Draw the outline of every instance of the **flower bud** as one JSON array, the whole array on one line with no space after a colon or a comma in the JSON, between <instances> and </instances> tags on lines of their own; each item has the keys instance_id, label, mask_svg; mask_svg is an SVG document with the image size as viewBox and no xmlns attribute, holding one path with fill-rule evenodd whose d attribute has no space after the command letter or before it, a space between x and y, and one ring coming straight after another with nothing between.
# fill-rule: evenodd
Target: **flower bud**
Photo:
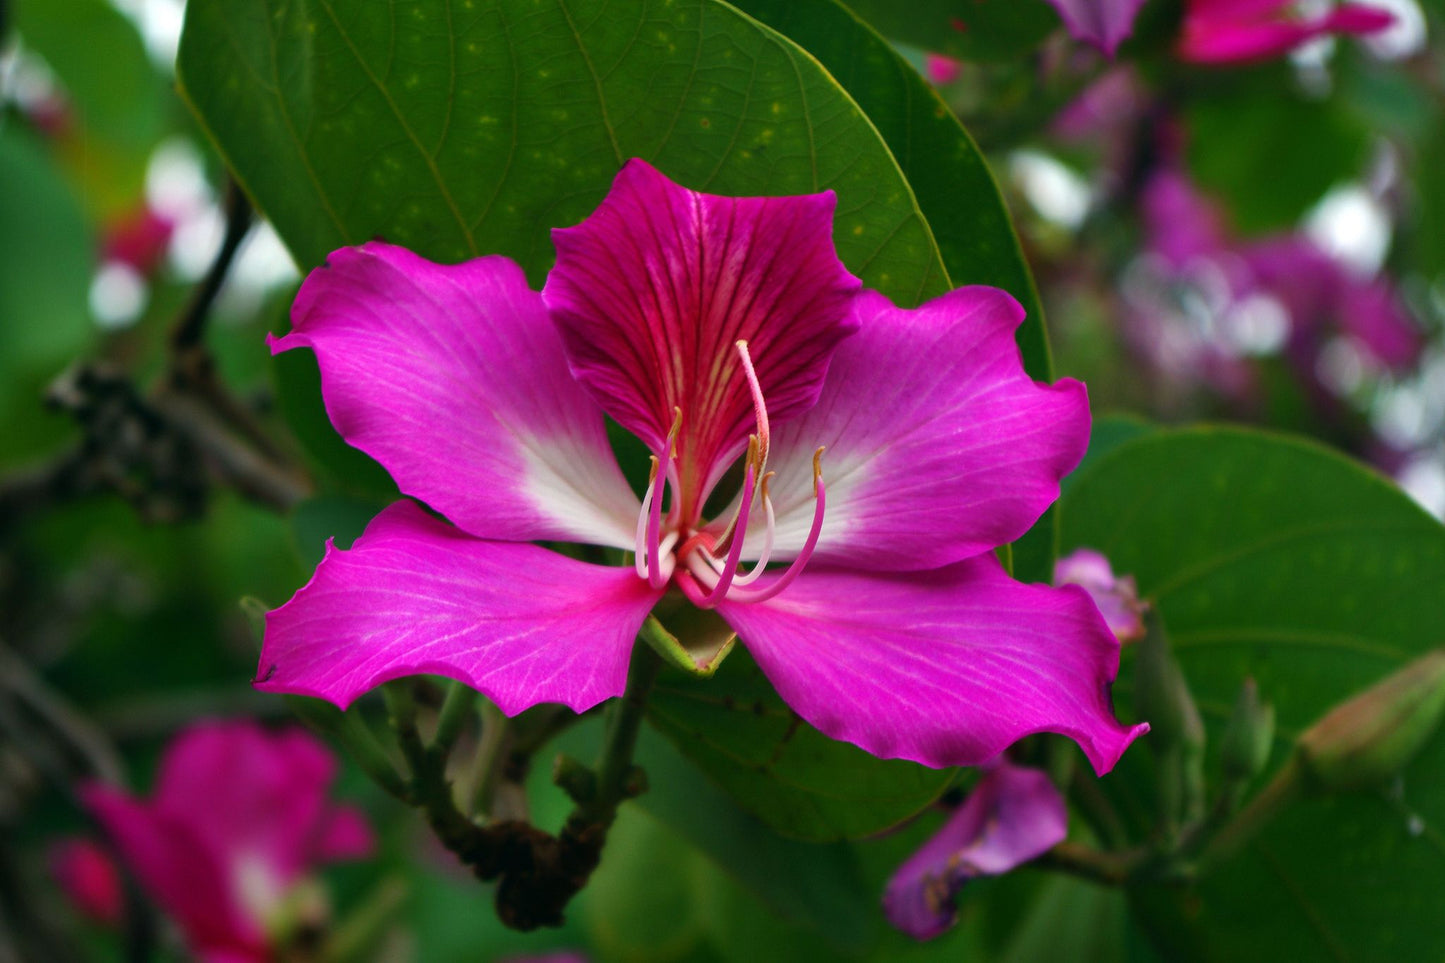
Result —
<instances>
[{"instance_id":1,"label":"flower bud","mask_svg":"<svg viewBox=\"0 0 1445 963\"><path fill-rule=\"evenodd\" d=\"M1244 783L1253 779L1263 771L1268 760L1275 730L1275 715L1273 706L1261 703L1255 681L1250 677L1244 681L1223 735L1221 746L1221 762L1225 778L1231 782Z\"/></svg>"},{"instance_id":2,"label":"flower bud","mask_svg":"<svg viewBox=\"0 0 1445 963\"><path fill-rule=\"evenodd\" d=\"M1131 575L1115 576L1108 558L1092 549L1081 548L1056 561L1052 584L1059 586L1074 584L1084 588L1105 619L1110 629L1123 644L1143 638L1145 631L1143 614L1149 606L1139 598L1135 578Z\"/></svg>"},{"instance_id":3,"label":"flower bud","mask_svg":"<svg viewBox=\"0 0 1445 963\"><path fill-rule=\"evenodd\" d=\"M1304 768L1317 787L1329 791L1358 789L1376 785L1392 777L1412 759L1438 727L1445 712L1445 650L1432 650L1331 710L1299 737L1297 749Z\"/></svg>"},{"instance_id":4,"label":"flower bud","mask_svg":"<svg viewBox=\"0 0 1445 963\"><path fill-rule=\"evenodd\" d=\"M1204 727L1186 680L1173 656L1157 615L1148 615L1146 636L1139 645L1135 673L1135 705L1137 717L1150 723L1149 741L1159 751L1187 746L1193 748L1201 747L1204 739Z\"/></svg>"}]
</instances>

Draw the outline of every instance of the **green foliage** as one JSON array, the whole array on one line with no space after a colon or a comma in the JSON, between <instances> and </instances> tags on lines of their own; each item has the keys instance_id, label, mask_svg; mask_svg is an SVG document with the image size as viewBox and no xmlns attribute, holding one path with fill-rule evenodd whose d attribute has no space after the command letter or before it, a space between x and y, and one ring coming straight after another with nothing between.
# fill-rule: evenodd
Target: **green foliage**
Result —
<instances>
[{"instance_id":1,"label":"green foliage","mask_svg":"<svg viewBox=\"0 0 1445 963\"><path fill-rule=\"evenodd\" d=\"M1237 429L1205 428L1158 432L1121 445L1080 474L1058 507L1062 548L1099 548L1155 603L1216 747L1244 677L1252 676L1277 711L1280 746L1273 755L1277 767L1295 736L1333 705L1445 640L1438 609L1445 592L1445 530L1387 482L1348 460L1309 443ZM1422 958L1439 947L1436 921L1445 910L1445 855L1436 828L1445 823L1445 733L1438 733L1395 782L1371 791L1313 800L1290 807L1237 856L1214 869L1193 889L1143 888L1134 895L1154 934L1173 951L1204 960L1256 958L1261 944L1292 958ZM1128 812L1148 823L1147 755L1134 751L1107 784Z\"/></svg>"},{"instance_id":2,"label":"green foliage","mask_svg":"<svg viewBox=\"0 0 1445 963\"><path fill-rule=\"evenodd\" d=\"M952 285L985 284L1005 289L1025 306L1027 317L1017 336L1028 372L1038 380L1051 380L1051 365L1042 307L994 178L975 143L938 94L897 52L835 0L743 0L738 7L789 37L816 56L868 115L904 173L930 226ZM970 4L976 10L993 10L987 5Z\"/></svg>"},{"instance_id":3,"label":"green foliage","mask_svg":"<svg viewBox=\"0 0 1445 963\"><path fill-rule=\"evenodd\" d=\"M580 221L601 200L622 162L640 156L691 188L738 195L837 191L836 235L842 260L872 286L908 304L947 289L947 277L931 234L897 165L863 113L812 58L781 36L713 0L595 0L538 7L475 0L457 10L415 7L394 21L390 7L353 1L316 8L253 0L243 4L197 7L188 19L178 62L183 88L222 153L304 267L317 265L329 250L380 235L440 261L498 252L519 261L538 286L553 258L548 230Z\"/></svg>"},{"instance_id":4,"label":"green foliage","mask_svg":"<svg viewBox=\"0 0 1445 963\"><path fill-rule=\"evenodd\" d=\"M1059 16L1042 0L919 0L905 4L883 0L849 0L848 5L883 35L929 51L967 61L1004 61L1023 55L1037 47L1047 35L1059 26Z\"/></svg>"},{"instance_id":5,"label":"green foliage","mask_svg":"<svg viewBox=\"0 0 1445 963\"><path fill-rule=\"evenodd\" d=\"M880 760L854 746L829 739L802 721L777 695L745 650L734 651L710 680L694 680L676 672L663 675L649 705L649 719L743 807L785 835L819 842L870 835L907 819L939 796L953 778L949 771L931 769L900 760Z\"/></svg>"},{"instance_id":6,"label":"green foliage","mask_svg":"<svg viewBox=\"0 0 1445 963\"><path fill-rule=\"evenodd\" d=\"M1189 171L1206 193L1223 200L1234 228L1248 234L1293 228L1302 215L1333 185L1362 176L1370 145L1368 130L1336 103L1305 98L1279 67L1258 68L1258 76L1232 76L1216 83L1206 96L1194 96L1183 111L1190 134L1186 151Z\"/></svg>"},{"instance_id":7,"label":"green foliage","mask_svg":"<svg viewBox=\"0 0 1445 963\"><path fill-rule=\"evenodd\" d=\"M9 427L5 455L11 459L50 447L59 417L39 417L42 389L69 361L88 347L94 334L86 298L93 261L91 232L67 184L47 162L42 145L13 127L0 132L0 230L0 412Z\"/></svg>"}]
</instances>

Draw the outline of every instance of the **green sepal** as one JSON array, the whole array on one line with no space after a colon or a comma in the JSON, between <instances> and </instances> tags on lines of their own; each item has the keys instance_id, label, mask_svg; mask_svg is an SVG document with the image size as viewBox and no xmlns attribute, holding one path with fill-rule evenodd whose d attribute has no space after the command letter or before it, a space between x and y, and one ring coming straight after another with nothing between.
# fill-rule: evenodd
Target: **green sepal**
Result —
<instances>
[{"instance_id":1,"label":"green sepal","mask_svg":"<svg viewBox=\"0 0 1445 963\"><path fill-rule=\"evenodd\" d=\"M665 614L671 629L665 627L655 615L649 615L640 633L641 637L661 656L665 663L696 677L710 678L735 645L737 638L736 633L714 612L689 606L681 606Z\"/></svg>"}]
</instances>

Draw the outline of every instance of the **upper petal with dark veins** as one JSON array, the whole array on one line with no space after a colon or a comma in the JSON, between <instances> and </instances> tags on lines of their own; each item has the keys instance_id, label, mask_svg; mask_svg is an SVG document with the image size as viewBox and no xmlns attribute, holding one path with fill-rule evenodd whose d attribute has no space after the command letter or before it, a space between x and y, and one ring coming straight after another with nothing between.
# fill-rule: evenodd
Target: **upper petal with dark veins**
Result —
<instances>
[{"instance_id":1,"label":"upper petal with dark veins","mask_svg":"<svg viewBox=\"0 0 1445 963\"><path fill-rule=\"evenodd\" d=\"M811 407L817 397L836 345L853 330L848 315L849 301L860 284L839 261L832 242L833 194L737 198L698 193L679 186L641 160L632 160L621 170L603 203L581 225L552 232L559 256L542 293L561 331L573 370L612 417L660 453L677 408L682 412L678 462L684 498L699 503L682 508L690 516L729 462L740 453L754 422L753 402L734 344L747 341L771 418L778 423Z\"/></svg>"}]
</instances>

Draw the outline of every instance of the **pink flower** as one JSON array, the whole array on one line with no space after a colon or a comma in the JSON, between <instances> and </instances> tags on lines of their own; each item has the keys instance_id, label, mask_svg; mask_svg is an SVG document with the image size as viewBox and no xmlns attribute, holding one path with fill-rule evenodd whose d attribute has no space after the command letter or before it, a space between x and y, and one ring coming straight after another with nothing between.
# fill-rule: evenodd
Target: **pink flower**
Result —
<instances>
[{"instance_id":1,"label":"pink flower","mask_svg":"<svg viewBox=\"0 0 1445 963\"><path fill-rule=\"evenodd\" d=\"M1306 383L1314 383L1321 349L1336 335L1346 335L1378 369L1405 370L1417 361L1423 343L1419 329L1388 278L1363 276L1300 233L1283 233L1245 243L1228 232L1219 208L1178 167L1166 166L1155 172L1142 190L1141 205L1148 254L1127 287L1129 334L1136 345L1170 376L1202 378L1227 394L1242 394L1252 377L1245 358L1250 354L1277 353L1282 346Z\"/></svg>"},{"instance_id":2,"label":"pink flower","mask_svg":"<svg viewBox=\"0 0 1445 963\"><path fill-rule=\"evenodd\" d=\"M1331 34L1365 35L1385 29L1395 21L1391 13L1365 4L1341 3L1318 15L1307 15L1296 0L1187 0L1178 52L1181 59L1197 63L1234 63L1268 59L1282 55L1309 40Z\"/></svg>"},{"instance_id":3,"label":"pink flower","mask_svg":"<svg viewBox=\"0 0 1445 963\"><path fill-rule=\"evenodd\" d=\"M83 915L106 926L117 926L122 922L125 908L121 878L113 862L101 846L93 841L77 837L58 842L49 853L50 870L62 889Z\"/></svg>"},{"instance_id":4,"label":"pink flower","mask_svg":"<svg viewBox=\"0 0 1445 963\"><path fill-rule=\"evenodd\" d=\"M1139 598L1133 575L1115 577L1108 558L1092 549L1081 548L1056 562L1053 579L1055 585L1077 585L1085 590L1098 608L1116 637L1122 642L1134 641L1144 636L1142 614L1147 607Z\"/></svg>"},{"instance_id":5,"label":"pink flower","mask_svg":"<svg viewBox=\"0 0 1445 963\"><path fill-rule=\"evenodd\" d=\"M316 739L297 729L268 733L249 721L202 723L179 735L164 752L154 794L149 800L136 799L113 787L93 782L81 788L81 800L103 827L149 897L177 923L193 953L208 963L273 960L272 938L297 887L320 862L363 857L373 848L370 829L358 810L330 805L326 797L336 771L334 759Z\"/></svg>"},{"instance_id":6,"label":"pink flower","mask_svg":"<svg viewBox=\"0 0 1445 963\"><path fill-rule=\"evenodd\" d=\"M961 75L962 65L958 60L939 54L930 53L925 56L925 68L927 77L934 85L941 86L946 85L958 80Z\"/></svg>"},{"instance_id":7,"label":"pink flower","mask_svg":"<svg viewBox=\"0 0 1445 963\"><path fill-rule=\"evenodd\" d=\"M895 927L920 941L934 938L951 928L956 920L955 897L966 882L974 877L1000 875L1048 851L1066 837L1067 807L1045 772L1000 761L986 771L962 805L952 815L941 829L896 871L887 884L883 898L884 914Z\"/></svg>"},{"instance_id":8,"label":"pink flower","mask_svg":"<svg viewBox=\"0 0 1445 963\"><path fill-rule=\"evenodd\" d=\"M1135 19L1145 0L1047 0L1057 11L1073 39L1090 43L1112 59L1120 43L1132 34Z\"/></svg>"},{"instance_id":9,"label":"pink flower","mask_svg":"<svg viewBox=\"0 0 1445 963\"><path fill-rule=\"evenodd\" d=\"M102 241L101 261L109 263L116 262L127 265L141 275L150 275L158 268L177 225L174 218L142 203L107 225Z\"/></svg>"},{"instance_id":10,"label":"pink flower","mask_svg":"<svg viewBox=\"0 0 1445 963\"><path fill-rule=\"evenodd\" d=\"M783 698L814 727L875 754L941 766L984 761L1027 733L1050 729L1077 739L1097 769L1107 771L1138 732L1114 721L1107 693L1117 667L1117 643L1082 592L1014 583L991 550L1022 535L1057 496L1059 479L1081 459L1089 434L1085 391L1076 381L1040 386L1023 373L1013 335L1023 310L995 288L963 288L909 311L858 287L831 244L833 195L739 198L694 193L636 159L623 167L604 202L580 225L553 232L558 258L541 295L529 289L519 266L496 256L445 267L381 242L338 251L305 281L293 309L293 332L272 344L276 352L306 346L316 351L329 415L343 437L387 466L402 490L446 516L445 522L406 500L384 510L348 552L329 549L311 581L268 617L258 687L346 703L387 679L423 672L453 676L482 691L509 715L546 701L582 710L623 692L632 643L646 616L665 597L714 610L733 627ZM625 482L607 440L604 413L654 452L653 476L641 500ZM528 543L533 539L593 544L635 553L623 567L590 564ZM722 481L739 488L728 508L708 510Z\"/></svg>"}]
</instances>

